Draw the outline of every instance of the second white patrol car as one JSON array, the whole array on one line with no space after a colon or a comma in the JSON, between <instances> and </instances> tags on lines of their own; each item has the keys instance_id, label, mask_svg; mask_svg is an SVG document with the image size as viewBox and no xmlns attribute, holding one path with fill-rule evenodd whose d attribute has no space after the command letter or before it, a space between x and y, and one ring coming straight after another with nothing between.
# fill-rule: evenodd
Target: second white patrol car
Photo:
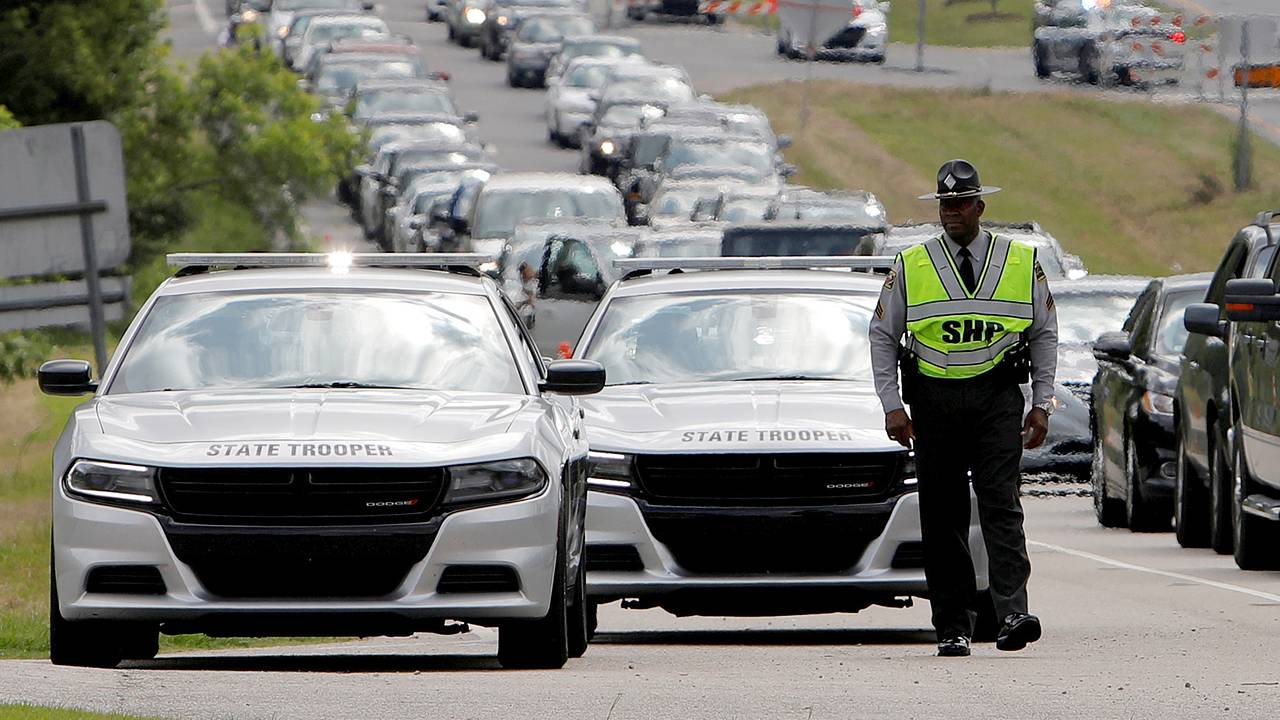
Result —
<instances>
[{"instance_id":1,"label":"second white patrol car","mask_svg":"<svg viewBox=\"0 0 1280 720\"><path fill-rule=\"evenodd\" d=\"M609 291L585 330L576 355L603 364L609 381L602 393L583 400L591 447L587 527L587 592L596 603L624 600L624 608L660 607L676 615L774 615L857 611L875 605L902 607L926 592L913 455L885 437L883 414L873 387L867 333L882 279L849 269L877 266L890 258L657 258L615 261L626 276ZM986 557L973 501L969 533L978 588L987 589Z\"/></svg>"},{"instance_id":2,"label":"second white patrol car","mask_svg":"<svg viewBox=\"0 0 1280 720\"><path fill-rule=\"evenodd\" d=\"M156 655L158 632L222 635L370 635L460 631L459 621L499 626L499 662L513 667L558 667L587 649L583 554L587 449L575 398L550 396L594 393L605 380L600 366L584 361L544 362L492 281L475 271L482 255L260 255L170 257L184 269L157 290L131 324L99 382L92 381L88 363L64 359L44 364L38 378L45 393L94 395L74 412L54 452L51 653L54 664L105 666Z\"/></svg>"}]
</instances>

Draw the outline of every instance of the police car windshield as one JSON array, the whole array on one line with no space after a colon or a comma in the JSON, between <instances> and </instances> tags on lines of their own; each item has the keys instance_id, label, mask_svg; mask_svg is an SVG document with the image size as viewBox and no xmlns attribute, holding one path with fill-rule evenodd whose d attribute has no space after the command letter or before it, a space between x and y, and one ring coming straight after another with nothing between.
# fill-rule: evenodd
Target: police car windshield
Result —
<instances>
[{"instance_id":1,"label":"police car windshield","mask_svg":"<svg viewBox=\"0 0 1280 720\"><path fill-rule=\"evenodd\" d=\"M522 188L513 188L506 190L485 192L481 195L476 212L476 226L472 235L480 238L509 237L518 223L529 219L558 217L571 218L580 217L610 219L621 219L625 217L621 202L616 192L592 189L556 189L534 190Z\"/></svg>"},{"instance_id":2,"label":"police car windshield","mask_svg":"<svg viewBox=\"0 0 1280 720\"><path fill-rule=\"evenodd\" d=\"M485 297L446 293L309 290L305 292L206 293L160 297L150 310L111 384L109 394L186 390L255 389L314 386L343 387L369 386L524 394L523 385L492 306Z\"/></svg>"},{"instance_id":3,"label":"police car windshield","mask_svg":"<svg viewBox=\"0 0 1280 720\"><path fill-rule=\"evenodd\" d=\"M871 381L868 327L876 297L862 294L734 291L616 298L607 305L582 357L602 363L610 385L794 379Z\"/></svg>"},{"instance_id":4,"label":"police car windshield","mask_svg":"<svg viewBox=\"0 0 1280 720\"><path fill-rule=\"evenodd\" d=\"M1057 311L1059 342L1063 344L1089 344L1095 341L1102 333L1121 330L1122 325L1137 297L1137 292L1129 293L1099 291L1095 292L1060 292L1053 294Z\"/></svg>"}]
</instances>

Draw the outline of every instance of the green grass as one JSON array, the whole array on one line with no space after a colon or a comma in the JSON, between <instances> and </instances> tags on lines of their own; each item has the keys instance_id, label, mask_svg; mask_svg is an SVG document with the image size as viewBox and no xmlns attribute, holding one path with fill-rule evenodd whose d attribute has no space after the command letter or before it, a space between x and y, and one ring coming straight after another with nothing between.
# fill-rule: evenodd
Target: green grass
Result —
<instances>
[{"instance_id":1,"label":"green grass","mask_svg":"<svg viewBox=\"0 0 1280 720\"><path fill-rule=\"evenodd\" d=\"M991 0L927 0L925 18L925 44L964 47L1029 47L1031 38L1032 0L997 0L994 15ZM918 0L892 0L889 16L890 42L917 43Z\"/></svg>"},{"instance_id":2,"label":"green grass","mask_svg":"<svg viewBox=\"0 0 1280 720\"><path fill-rule=\"evenodd\" d=\"M796 182L830 188L864 188L879 195L893 221L936 220L936 207L915 197L934 188L936 168L947 159L963 156L978 165L985 183L1005 187L1005 192L987 198L987 220L1037 220L1095 272L1158 274L1213 269L1227 241L1261 209L1280 207L1280 186L1268 181L1268 169L1280 166L1280 148L1259 139L1254 143L1257 191L1231 193L1230 151L1236 124L1206 108L1096 99L1056 93L1012 95L967 91L907 90L832 82L815 82L812 88L812 118L806 134L797 131L803 89L801 83L782 83L737 90L724 99L755 104L767 111L777 131L798 137L787 158L801 169Z\"/></svg>"},{"instance_id":3,"label":"green grass","mask_svg":"<svg viewBox=\"0 0 1280 720\"><path fill-rule=\"evenodd\" d=\"M137 716L117 714L105 714L71 709L42 707L23 704L0 704L0 720L144 720Z\"/></svg>"},{"instance_id":4,"label":"green grass","mask_svg":"<svg viewBox=\"0 0 1280 720\"><path fill-rule=\"evenodd\" d=\"M51 462L52 450L71 413L85 398L54 398L40 394L34 381L28 380L0 387L0 460L0 553L0 658L31 658L48 656L48 623ZM211 201L200 208L191 229L175 244L174 251L228 252L270 249L270 244L250 215L234 206ZM275 638L211 638L200 636L161 636L161 652L245 647L327 641L334 638L279 639ZM71 330L41 331L52 346L52 357L92 359L92 350L87 337ZM133 292L136 309L172 271L161 257L135 270ZM108 339L109 350L119 333ZM123 322L114 329L123 330Z\"/></svg>"}]
</instances>

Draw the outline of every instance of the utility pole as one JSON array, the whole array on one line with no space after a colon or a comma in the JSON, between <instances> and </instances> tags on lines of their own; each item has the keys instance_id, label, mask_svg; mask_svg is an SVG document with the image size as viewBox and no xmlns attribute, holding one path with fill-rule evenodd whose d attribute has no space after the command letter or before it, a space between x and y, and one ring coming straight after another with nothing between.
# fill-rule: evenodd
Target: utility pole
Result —
<instances>
[{"instance_id":1,"label":"utility pole","mask_svg":"<svg viewBox=\"0 0 1280 720\"><path fill-rule=\"evenodd\" d=\"M813 73L813 66L816 61L817 51L816 35L817 31L819 7L821 0L812 0L813 4L811 10L806 53L807 67L803 90L803 97L800 120L800 131L802 135L807 128L810 114L810 98Z\"/></svg>"},{"instance_id":2,"label":"utility pole","mask_svg":"<svg viewBox=\"0 0 1280 720\"><path fill-rule=\"evenodd\" d=\"M927 0L919 0L918 9L917 25L916 72L924 72L925 25L925 20Z\"/></svg>"},{"instance_id":3,"label":"utility pole","mask_svg":"<svg viewBox=\"0 0 1280 720\"><path fill-rule=\"evenodd\" d=\"M1234 188L1236 192L1244 192L1252 187L1252 152L1248 118L1248 101L1250 82L1249 18L1242 22L1241 35L1241 45L1242 71L1240 115L1237 138L1233 152L1233 172Z\"/></svg>"}]
</instances>

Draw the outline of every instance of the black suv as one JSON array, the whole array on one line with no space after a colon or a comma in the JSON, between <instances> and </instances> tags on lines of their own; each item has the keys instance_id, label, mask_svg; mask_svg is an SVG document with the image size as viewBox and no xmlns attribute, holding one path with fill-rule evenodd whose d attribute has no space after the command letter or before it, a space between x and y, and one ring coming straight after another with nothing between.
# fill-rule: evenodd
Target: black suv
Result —
<instances>
[{"instance_id":1,"label":"black suv","mask_svg":"<svg viewBox=\"0 0 1280 720\"><path fill-rule=\"evenodd\" d=\"M1230 242L1211 281L1204 301L1187 307L1184 323L1189 335L1183 354L1176 398L1178 463L1175 490L1175 525L1178 542L1184 547L1210 547L1222 554L1232 552L1231 502L1232 480L1229 435L1231 419L1228 383L1228 349L1230 324L1226 322L1224 299L1227 282L1236 278L1264 278L1276 251L1280 225L1274 225L1278 212L1269 211L1259 214L1253 223L1241 229Z\"/></svg>"},{"instance_id":2,"label":"black suv","mask_svg":"<svg viewBox=\"0 0 1280 720\"><path fill-rule=\"evenodd\" d=\"M1134 531L1156 531L1169 529L1175 476L1174 398L1180 366L1179 360L1187 335L1183 322L1184 308L1204 297L1211 275L1207 273L1153 279L1134 304L1121 331L1104 333L1093 345L1100 366L1092 384L1093 438L1092 492L1098 521L1106 527L1128 527Z\"/></svg>"},{"instance_id":3,"label":"black suv","mask_svg":"<svg viewBox=\"0 0 1280 720\"><path fill-rule=\"evenodd\" d=\"M1225 296L1227 316L1232 325L1229 337L1229 385L1232 414L1231 442L1232 458L1232 518L1235 562L1242 569L1280 569L1280 554L1277 547L1280 537L1280 401L1276 394L1280 384L1280 295L1277 291L1280 267L1273 256L1264 277L1235 279L1227 281Z\"/></svg>"}]
</instances>

